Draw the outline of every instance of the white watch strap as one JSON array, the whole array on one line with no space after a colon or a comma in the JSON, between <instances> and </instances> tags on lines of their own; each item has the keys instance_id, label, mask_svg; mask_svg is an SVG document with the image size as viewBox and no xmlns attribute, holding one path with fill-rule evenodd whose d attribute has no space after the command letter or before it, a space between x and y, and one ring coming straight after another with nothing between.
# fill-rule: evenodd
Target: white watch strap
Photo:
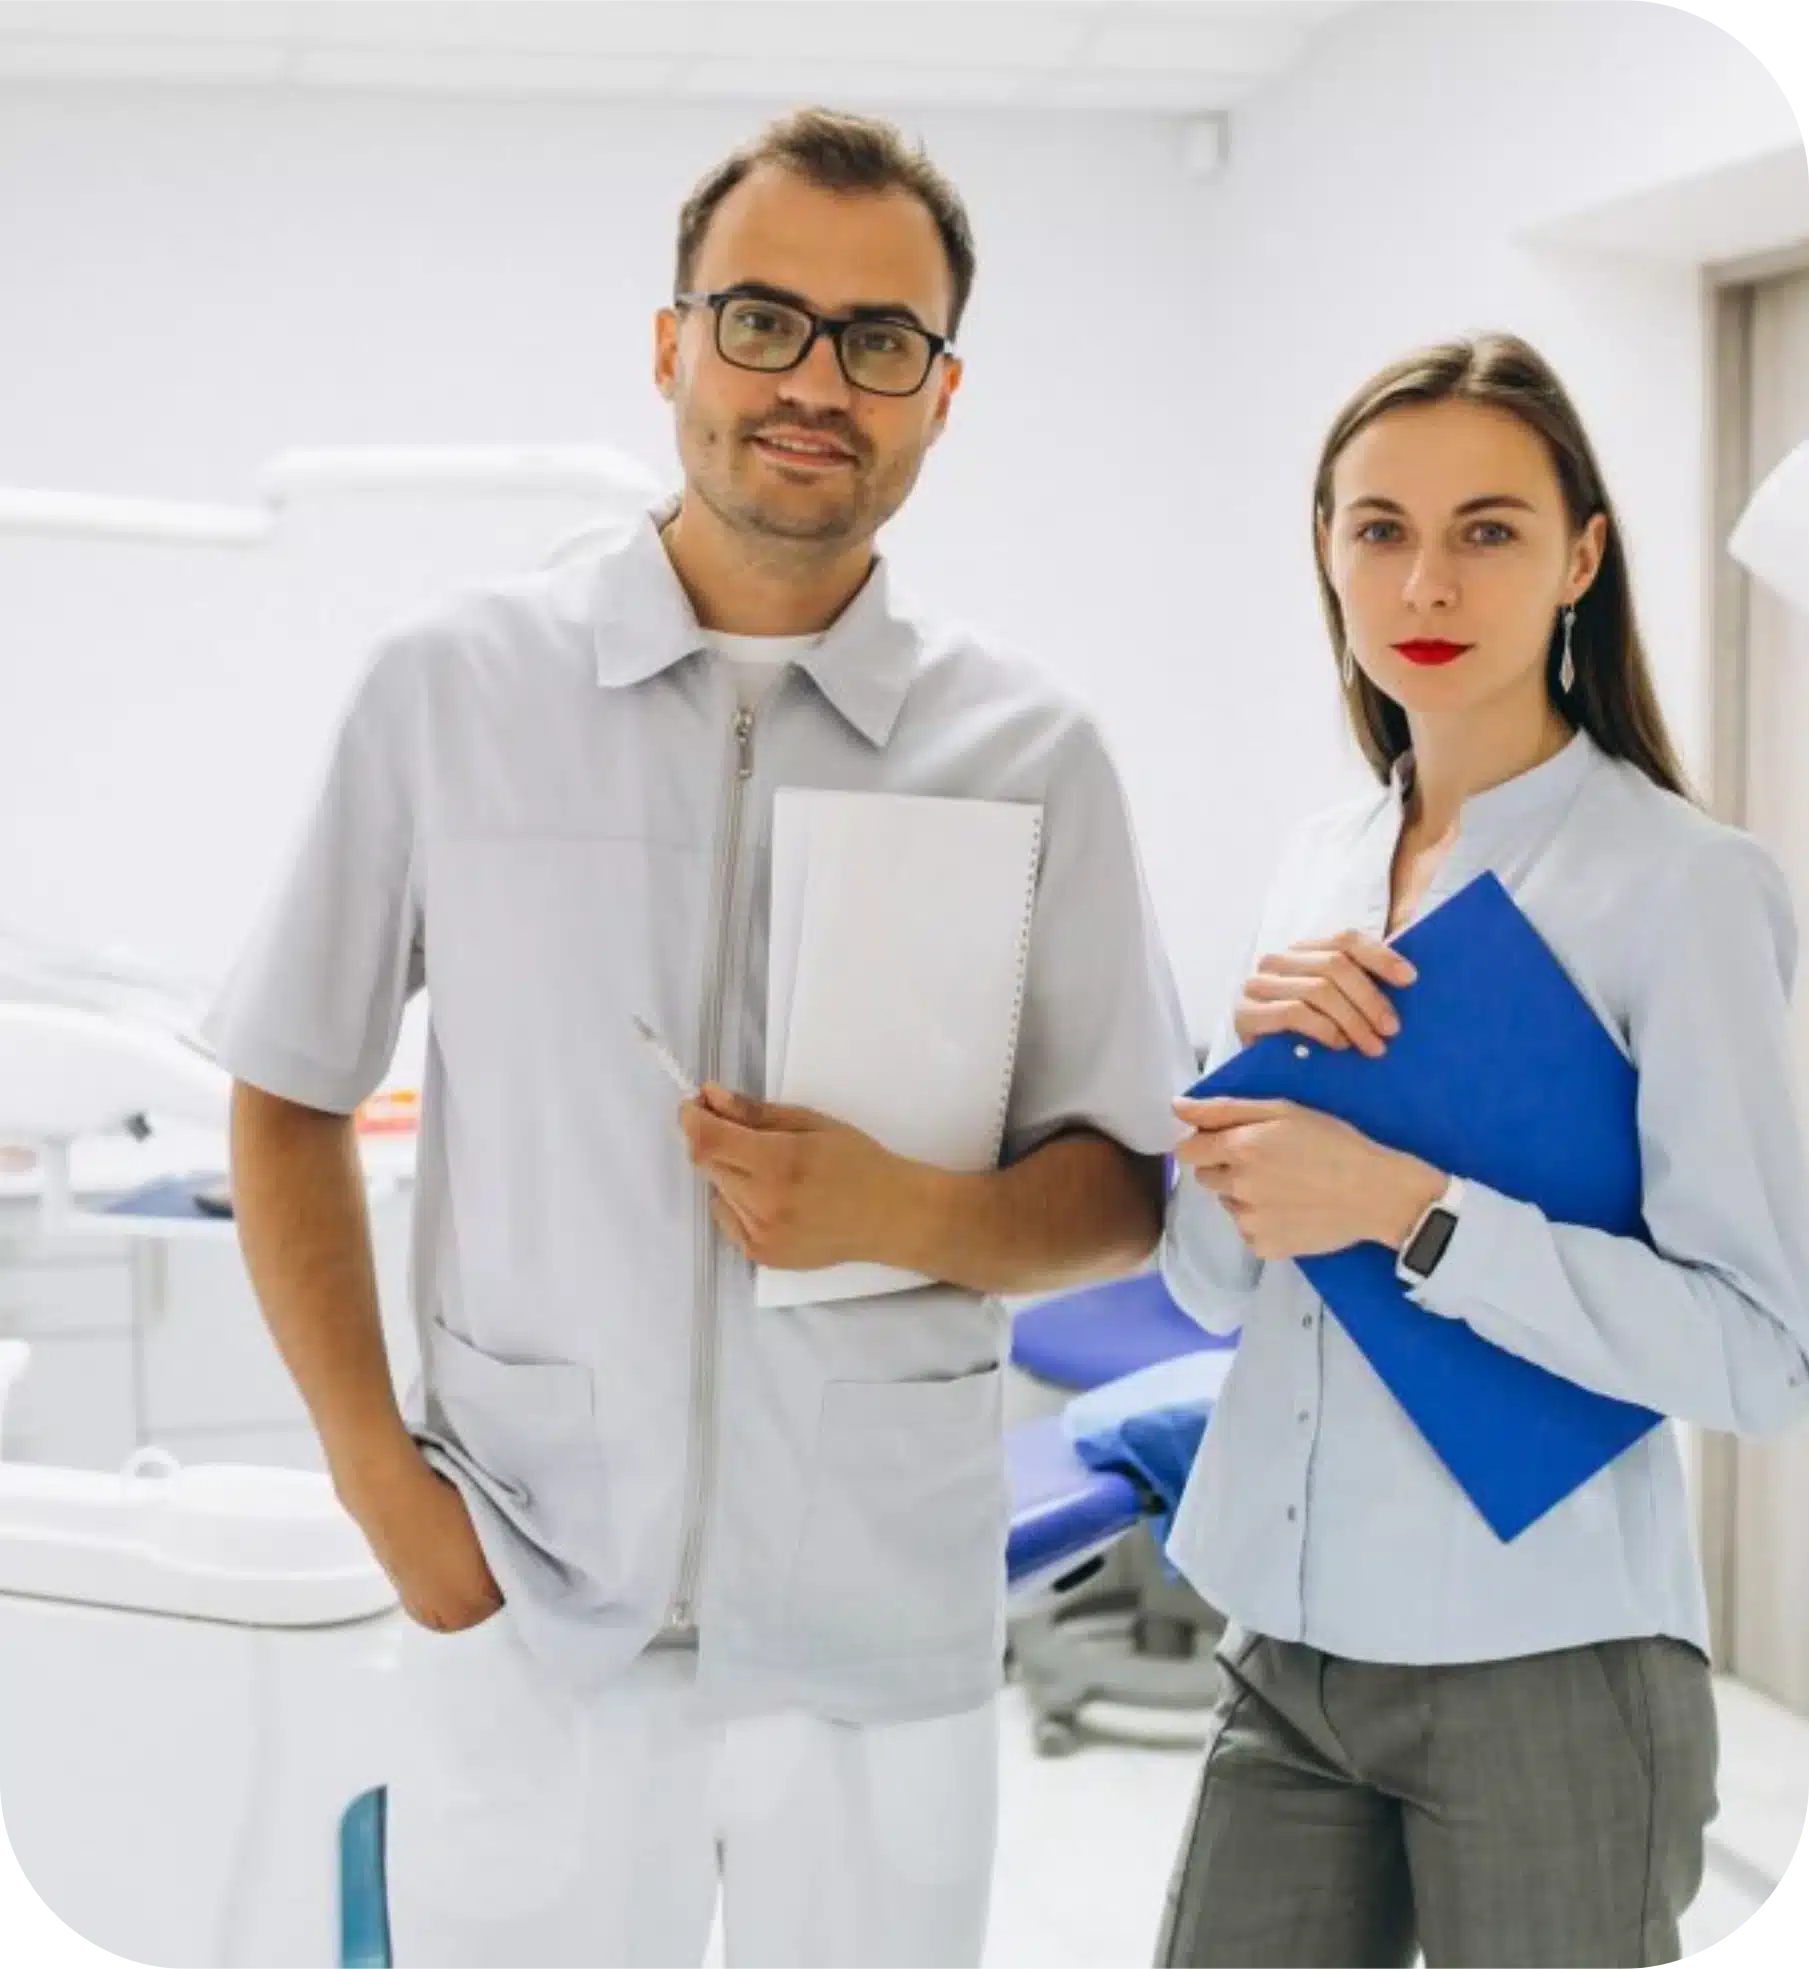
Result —
<instances>
[{"instance_id":1,"label":"white watch strap","mask_svg":"<svg viewBox=\"0 0 1809 1969\"><path fill-rule=\"evenodd\" d=\"M1466 1187L1462 1178L1452 1175L1438 1198L1423 1212L1400 1247L1396 1262L1396 1274L1401 1281L1411 1286L1424 1283L1426 1276L1407 1267L1404 1256L1414 1245L1429 1218L1435 1210L1442 1210L1460 1219Z\"/></svg>"}]
</instances>

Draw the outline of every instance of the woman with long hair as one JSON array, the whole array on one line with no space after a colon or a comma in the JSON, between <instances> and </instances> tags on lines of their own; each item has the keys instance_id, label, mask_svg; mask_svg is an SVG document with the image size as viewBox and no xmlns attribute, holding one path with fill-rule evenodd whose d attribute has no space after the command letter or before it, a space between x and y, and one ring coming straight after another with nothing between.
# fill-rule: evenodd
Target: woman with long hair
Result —
<instances>
[{"instance_id":1,"label":"woman with long hair","mask_svg":"<svg viewBox=\"0 0 1809 1969\"><path fill-rule=\"evenodd\" d=\"M1170 1290L1204 1326L1243 1334L1168 1550L1229 1624L1219 1650L1225 1682L1158 1949L1165 1964L1408 1964L1647 1964L1675 1959L1680 1918L1700 1883L1717 1756L1706 1612L1677 1430L1659 1426L1510 1542L1497 1538L1291 1260L1371 1241L1386 1246L1415 1305L1586 1388L1717 1430L1773 1431L1809 1411L1809 1196L1786 1018L1797 940L1788 889L1770 855L1692 800L1657 704L1638 630L1621 533L1583 424L1555 374L1525 342L1502 334L1416 352L1361 388L1328 433L1314 489L1314 544L1337 681L1379 789L1309 820L1283 850L1243 986L1209 1061L1281 1031L1377 1058L1413 1015L1413 973L1391 938L1486 870L1499 878L1636 1068L1646 1241L1552 1220L1534 1206L1382 1145L1337 1119L1288 1102L1178 1101L1188 1134L1161 1255Z\"/></svg>"}]
</instances>

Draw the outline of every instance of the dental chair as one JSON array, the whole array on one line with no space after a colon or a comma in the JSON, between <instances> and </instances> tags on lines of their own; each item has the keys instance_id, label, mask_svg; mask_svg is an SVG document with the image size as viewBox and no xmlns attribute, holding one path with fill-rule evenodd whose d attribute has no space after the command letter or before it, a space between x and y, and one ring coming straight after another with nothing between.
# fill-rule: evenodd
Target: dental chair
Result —
<instances>
[{"instance_id":1,"label":"dental chair","mask_svg":"<svg viewBox=\"0 0 1809 1969\"><path fill-rule=\"evenodd\" d=\"M197 1047L151 1021L79 1005L25 1001L0 1003L0 1139L36 1150L41 1173L40 1224L48 1232L94 1227L93 1215L76 1211L71 1162L74 1145L85 1138L121 1133L144 1136L152 1114L225 1135L231 1081L222 1069Z\"/></svg>"},{"instance_id":2,"label":"dental chair","mask_svg":"<svg viewBox=\"0 0 1809 1969\"><path fill-rule=\"evenodd\" d=\"M1190 1712L1209 1708L1218 1690L1211 1649L1224 1623L1167 1565L1141 1514L1136 1533L1120 1540L1058 1604L1036 1605L1014 1615L1009 1627L1010 1658L1031 1710L1036 1748L1043 1755L1068 1754L1082 1743L1080 1713L1088 1703L1104 1702L1129 1708ZM1029 1402L1059 1411L1073 1401L1165 1362L1207 1352L1228 1354L1236 1339L1208 1334L1176 1306L1158 1273L1151 1271L1036 1302L1019 1310L1014 1320L1011 1360Z\"/></svg>"}]
</instances>

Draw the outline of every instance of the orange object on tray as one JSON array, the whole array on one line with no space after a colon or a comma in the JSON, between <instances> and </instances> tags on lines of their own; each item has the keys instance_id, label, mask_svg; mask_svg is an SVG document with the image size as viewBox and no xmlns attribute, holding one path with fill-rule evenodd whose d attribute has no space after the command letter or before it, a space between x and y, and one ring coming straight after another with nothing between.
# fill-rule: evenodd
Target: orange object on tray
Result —
<instances>
[{"instance_id":1,"label":"orange object on tray","mask_svg":"<svg viewBox=\"0 0 1809 1969\"><path fill-rule=\"evenodd\" d=\"M418 1091L411 1088L379 1090L360 1104L354 1114L355 1131L362 1136L413 1134L418 1128L420 1099Z\"/></svg>"}]
</instances>

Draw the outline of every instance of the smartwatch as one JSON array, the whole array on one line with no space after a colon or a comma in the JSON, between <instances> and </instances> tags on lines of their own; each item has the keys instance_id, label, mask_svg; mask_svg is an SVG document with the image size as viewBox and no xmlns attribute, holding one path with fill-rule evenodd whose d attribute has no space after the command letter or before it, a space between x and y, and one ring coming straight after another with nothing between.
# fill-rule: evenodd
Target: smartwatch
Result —
<instances>
[{"instance_id":1,"label":"smartwatch","mask_svg":"<svg viewBox=\"0 0 1809 1969\"><path fill-rule=\"evenodd\" d=\"M1409 1286L1421 1285L1429 1279L1442 1259L1457 1228L1462 1206L1465 1187L1461 1179L1453 1176L1440 1196L1422 1215L1400 1249L1396 1264L1396 1276Z\"/></svg>"}]
</instances>

